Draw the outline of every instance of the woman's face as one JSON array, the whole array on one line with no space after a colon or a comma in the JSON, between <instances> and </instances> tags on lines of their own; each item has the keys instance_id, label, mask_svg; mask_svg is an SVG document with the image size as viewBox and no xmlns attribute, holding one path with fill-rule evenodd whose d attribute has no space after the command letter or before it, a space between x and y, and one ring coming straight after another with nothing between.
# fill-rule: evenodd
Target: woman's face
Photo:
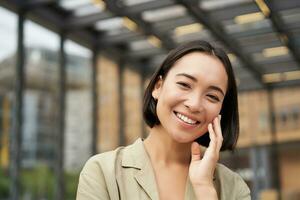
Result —
<instances>
[{"instance_id":1,"label":"woman's face","mask_svg":"<svg viewBox=\"0 0 300 200\"><path fill-rule=\"evenodd\" d=\"M192 142L193 141L206 133L208 129L208 125L220 112L226 91L228 78L225 68L221 61L217 57L200 52L193 52L184 56L175 63L168 73L164 80L159 80L156 84L154 89L152 95L157 101L157 115L161 123L159 126L176 141L182 143Z\"/></svg>"}]
</instances>

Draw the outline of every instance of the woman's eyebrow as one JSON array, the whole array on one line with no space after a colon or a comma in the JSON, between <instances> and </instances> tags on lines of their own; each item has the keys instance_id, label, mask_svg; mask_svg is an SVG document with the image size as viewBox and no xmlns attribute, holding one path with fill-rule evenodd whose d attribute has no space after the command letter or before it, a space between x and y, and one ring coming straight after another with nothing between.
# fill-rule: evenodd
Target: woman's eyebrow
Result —
<instances>
[{"instance_id":1,"label":"woman's eyebrow","mask_svg":"<svg viewBox=\"0 0 300 200\"><path fill-rule=\"evenodd\" d=\"M180 74L176 74L176 76L183 76L188 78L195 82L199 81L197 80L198 79L193 76L185 73L184 73L178 73Z\"/></svg>"},{"instance_id":2,"label":"woman's eyebrow","mask_svg":"<svg viewBox=\"0 0 300 200\"><path fill-rule=\"evenodd\" d=\"M195 82L198 82L197 78L196 78L193 76L189 74L183 73L178 73L180 74L176 74L176 76L183 76L188 78ZM214 85L210 86L209 85L209 89L215 90L220 92L224 97L225 95L225 94L222 89L216 86L212 86Z\"/></svg>"},{"instance_id":3,"label":"woman's eyebrow","mask_svg":"<svg viewBox=\"0 0 300 200\"><path fill-rule=\"evenodd\" d=\"M214 85L210 86L209 85L209 89L215 90L220 92L224 97L225 95L221 88L220 88L216 86L212 86Z\"/></svg>"}]
</instances>

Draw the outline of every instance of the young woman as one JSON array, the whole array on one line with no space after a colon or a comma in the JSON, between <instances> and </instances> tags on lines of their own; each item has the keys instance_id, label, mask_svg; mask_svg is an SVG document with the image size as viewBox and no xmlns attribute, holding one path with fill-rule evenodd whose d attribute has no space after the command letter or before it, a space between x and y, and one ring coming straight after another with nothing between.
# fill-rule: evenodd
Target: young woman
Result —
<instances>
[{"instance_id":1,"label":"young woman","mask_svg":"<svg viewBox=\"0 0 300 200\"><path fill-rule=\"evenodd\" d=\"M88 161L81 172L77 194L77 200L118 200L122 199L139 200L149 199L156 200L171 200L226 199L230 200L239 199L250 199L250 191L241 177L224 166L217 163L220 150L234 150L237 141L239 130L237 91L235 80L231 64L225 52L220 49L212 47L209 43L202 41L194 41L182 45L171 51L163 63L154 74L145 92L143 110L144 119L151 129L149 135L145 140L139 139L133 144L126 147L120 147L115 150L94 156ZM205 153L201 150L200 145L207 147Z\"/></svg>"}]
</instances>

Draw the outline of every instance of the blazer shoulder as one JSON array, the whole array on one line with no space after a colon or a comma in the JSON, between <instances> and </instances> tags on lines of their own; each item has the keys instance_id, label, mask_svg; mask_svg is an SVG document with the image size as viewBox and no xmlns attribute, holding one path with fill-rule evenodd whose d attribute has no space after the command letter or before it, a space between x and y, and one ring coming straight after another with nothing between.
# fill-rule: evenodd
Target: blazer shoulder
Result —
<instances>
[{"instance_id":1,"label":"blazer shoulder","mask_svg":"<svg viewBox=\"0 0 300 200\"><path fill-rule=\"evenodd\" d=\"M93 156L87 161L80 174L77 192L77 200L96 199L106 200L109 199L119 199L118 192L118 188L115 180L115 165L116 159L121 148L117 148L116 150L103 153Z\"/></svg>"},{"instance_id":2,"label":"blazer shoulder","mask_svg":"<svg viewBox=\"0 0 300 200\"><path fill-rule=\"evenodd\" d=\"M120 152L122 148L123 147L120 147L114 150L98 154L93 156L88 160L83 168L81 173L85 173L94 172L101 169L101 171L105 172L107 170L111 171L112 170L116 167L115 166L118 155Z\"/></svg>"},{"instance_id":3,"label":"blazer shoulder","mask_svg":"<svg viewBox=\"0 0 300 200\"><path fill-rule=\"evenodd\" d=\"M216 169L217 176L221 177L219 178L224 178L228 179L229 177L229 179L234 177L234 176L238 175L238 174L227 167L225 165L218 163Z\"/></svg>"},{"instance_id":4,"label":"blazer shoulder","mask_svg":"<svg viewBox=\"0 0 300 200\"><path fill-rule=\"evenodd\" d=\"M251 199L250 196L250 190L248 186L239 174L233 171L227 167L222 164L218 164L216 170L216 175L222 189L220 190L227 191L228 193L228 195L232 195L236 196L237 199Z\"/></svg>"}]
</instances>

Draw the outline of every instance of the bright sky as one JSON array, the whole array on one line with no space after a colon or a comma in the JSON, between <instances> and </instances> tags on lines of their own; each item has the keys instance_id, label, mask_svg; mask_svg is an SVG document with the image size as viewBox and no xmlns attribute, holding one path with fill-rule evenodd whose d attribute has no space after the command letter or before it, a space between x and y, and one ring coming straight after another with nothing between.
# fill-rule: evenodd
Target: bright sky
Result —
<instances>
[{"instance_id":1,"label":"bright sky","mask_svg":"<svg viewBox=\"0 0 300 200\"><path fill-rule=\"evenodd\" d=\"M5 9L0 7L0 63L5 57L9 56L15 52L17 43L17 15ZM59 49L59 38L57 34L50 31L37 24L32 22L28 20L29 21L25 21L24 32L24 38L25 46L36 47L44 47L54 51ZM87 57L91 57L91 52L90 50L75 43L69 40L67 40L65 45L67 54L72 54Z\"/></svg>"}]
</instances>

